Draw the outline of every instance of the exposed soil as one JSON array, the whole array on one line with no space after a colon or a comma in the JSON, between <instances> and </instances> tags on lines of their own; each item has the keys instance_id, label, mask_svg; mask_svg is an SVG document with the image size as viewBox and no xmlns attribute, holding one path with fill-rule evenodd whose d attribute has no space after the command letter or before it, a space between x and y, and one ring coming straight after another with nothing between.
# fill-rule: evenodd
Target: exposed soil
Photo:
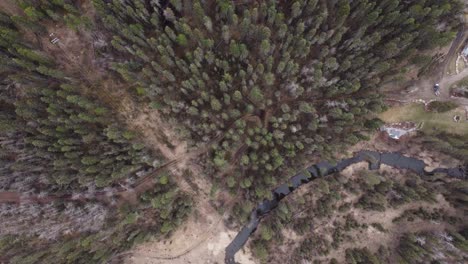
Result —
<instances>
[{"instance_id":1,"label":"exposed soil","mask_svg":"<svg viewBox=\"0 0 468 264\"><path fill-rule=\"evenodd\" d=\"M47 24L48 34L38 36L42 47L50 56L54 57L54 61L58 62L64 71L71 73L79 72L79 76L92 83L101 77L99 75L100 71L94 66L94 51L92 38L87 32L81 31L77 32L67 27L66 25L52 22ZM53 45L51 41L56 37L60 41Z\"/></svg>"},{"instance_id":2,"label":"exposed soil","mask_svg":"<svg viewBox=\"0 0 468 264\"><path fill-rule=\"evenodd\" d=\"M415 102L419 101L428 102L432 100L445 101L452 101L464 106L468 106L468 99L459 97L454 98L450 96L450 87L459 81L468 76L468 68L466 68L458 74L454 75L448 75L447 70L451 62L455 61L458 55L458 52L462 47L468 37L468 28L465 24L460 30L457 35L457 37L452 43L448 50L448 46L440 51L445 55L446 53L444 61L429 74L416 81L411 85L414 89L412 93L406 92L401 92L398 94L394 93L390 93L387 100L392 101L397 101L405 103ZM398 85L392 84L385 90L398 91L403 90ZM433 88L436 83L440 83L440 95L436 96L434 93Z\"/></svg>"},{"instance_id":3,"label":"exposed soil","mask_svg":"<svg viewBox=\"0 0 468 264\"><path fill-rule=\"evenodd\" d=\"M185 141L180 140L174 132L174 130L167 121L162 121L160 117L160 113L145 106L138 106L130 99L121 105L128 109L123 111L124 119L128 126L133 130L139 132L142 136L142 138L149 147L156 150L159 150L166 159L171 160L179 158L187 153L187 145Z\"/></svg>"},{"instance_id":4,"label":"exposed soil","mask_svg":"<svg viewBox=\"0 0 468 264\"><path fill-rule=\"evenodd\" d=\"M18 6L15 2L15 0L3 0L1 1L0 2L0 10L2 10L4 12L11 14L21 14L24 12Z\"/></svg>"},{"instance_id":5,"label":"exposed soil","mask_svg":"<svg viewBox=\"0 0 468 264\"><path fill-rule=\"evenodd\" d=\"M192 214L186 223L178 229L169 240L149 242L136 247L132 252L132 256L128 257L126 263L143 264L153 263L182 264L191 263L195 264L214 263L224 263L225 251L225 247L229 244L236 234L236 230L229 230L224 223L224 218L215 212L200 212L197 214ZM248 250L245 252L239 252L236 256L236 260L243 264L255 263L252 259L250 252Z\"/></svg>"},{"instance_id":6,"label":"exposed soil","mask_svg":"<svg viewBox=\"0 0 468 264\"><path fill-rule=\"evenodd\" d=\"M16 192L0 192L0 203L14 203L18 204L22 201L21 200L20 194L19 194Z\"/></svg>"}]
</instances>

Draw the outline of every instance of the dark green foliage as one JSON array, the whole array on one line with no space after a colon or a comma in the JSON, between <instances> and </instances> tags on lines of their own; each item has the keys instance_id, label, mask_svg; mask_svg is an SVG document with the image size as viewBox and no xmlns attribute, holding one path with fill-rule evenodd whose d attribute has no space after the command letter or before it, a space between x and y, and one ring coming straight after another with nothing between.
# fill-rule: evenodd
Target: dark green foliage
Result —
<instances>
[{"instance_id":1,"label":"dark green foliage","mask_svg":"<svg viewBox=\"0 0 468 264\"><path fill-rule=\"evenodd\" d=\"M324 159L367 137L367 133L380 126L380 121L372 118L374 113L385 109L378 88L415 50L443 45L453 37L457 12L462 10L460 1L347 1L232 1L192 0L148 1L144 0L126 1L93 0L101 24L111 31L107 58L115 58L112 68L132 87L141 102L147 102L169 119L177 120L198 144L220 139L210 155L211 162L205 166L210 175L220 175L219 171L236 166L234 173L216 181L212 189L212 195L222 183L235 192L241 190L249 200L237 203L233 213L245 222L255 204L253 200L271 197L270 188L278 183L278 175L301 162L300 157L320 154ZM96 99L85 81L55 63L53 58L21 37L23 32L46 37L51 23L63 23L81 33L92 24L85 14L94 13L79 0L18 1L25 15L8 17L0 12L0 189L28 192L72 193L130 182L153 168L156 153L150 153L138 140L138 134L123 129L111 110ZM168 175L161 175L154 189L139 196L137 204L113 212L102 232L69 235L50 242L34 237L5 237L0 240L0 255L13 263L96 263L113 262L112 256L153 235L159 236L168 234L177 227L190 211L190 200L178 191ZM306 217L294 214L294 207L281 203L260 228L252 245L256 256L268 263L270 243L284 241L281 231L294 220L292 228L307 237L297 251L299 256L326 255L331 248L337 248L347 240L345 232L362 226L351 216L334 225L331 238L310 235L311 225ZM395 205L416 199L433 200L432 190L414 181L394 185L372 174L361 181L366 192L358 202L364 209L380 210L388 204ZM308 197L302 201L317 219L328 217L338 208L345 193L337 177L330 177L315 184L321 197L314 200ZM363 249L348 252L352 263L377 263L371 253ZM463 199L464 186L452 186L458 200ZM401 195L397 200L389 196L391 190ZM465 240L457 238L457 243L466 249Z\"/></svg>"},{"instance_id":2,"label":"dark green foliage","mask_svg":"<svg viewBox=\"0 0 468 264\"><path fill-rule=\"evenodd\" d=\"M430 103L429 102L428 109L431 111L439 113L447 112L452 110L458 107L459 106L455 103L450 101L445 102L439 101L434 101Z\"/></svg>"},{"instance_id":3,"label":"dark green foliage","mask_svg":"<svg viewBox=\"0 0 468 264\"><path fill-rule=\"evenodd\" d=\"M444 132L433 135L425 134L421 134L420 138L422 141L423 145L429 149L439 151L447 155L449 155L459 159L465 162L468 162L468 135L460 135L450 134Z\"/></svg>"},{"instance_id":4,"label":"dark green foliage","mask_svg":"<svg viewBox=\"0 0 468 264\"><path fill-rule=\"evenodd\" d=\"M365 126L370 129L377 129L381 127L384 123L383 121L377 118L369 120L368 119L365 123Z\"/></svg>"},{"instance_id":5,"label":"dark green foliage","mask_svg":"<svg viewBox=\"0 0 468 264\"><path fill-rule=\"evenodd\" d=\"M2 38L0 44L5 50L2 54L12 60L1 61L3 81L0 92L3 110L0 116L0 132L15 140L1 146L1 151L10 158L4 168L8 171L1 183L0 187L5 189L16 188L26 175L32 176L46 171L47 184L59 189L76 189L93 186L104 187L120 179L129 177L139 171L151 168L153 161L149 151L130 141L129 133L118 127L109 110L102 106L95 100L80 94L83 85L79 81L69 77L65 78L65 74L56 68L52 59L43 53L30 48L29 44L18 37L14 39ZM11 20L6 19L0 26L2 31L14 32L18 30Z\"/></svg>"},{"instance_id":6,"label":"dark green foliage","mask_svg":"<svg viewBox=\"0 0 468 264\"><path fill-rule=\"evenodd\" d=\"M329 242L324 236L318 235L312 235L304 240L296 250L295 254L293 255L297 255L297 259L306 259L311 257L309 256L324 256L328 254L331 248L330 240Z\"/></svg>"},{"instance_id":7,"label":"dark green foliage","mask_svg":"<svg viewBox=\"0 0 468 264\"><path fill-rule=\"evenodd\" d=\"M64 14L79 13L69 1L31 1L20 3L28 17L10 17L0 12L0 189L27 196L37 194L46 199L50 195L51 202L58 200L48 207L58 210L51 217L59 218L69 210L59 198L77 195L91 205L102 197L102 187L108 187L109 200L114 199L119 186L133 187L131 183L152 170L158 154L151 152L137 141L138 134L124 129L111 110L86 91L88 83L57 66L53 58L22 37L22 33L31 30L41 34L47 16L53 14L42 10L51 5L62 5ZM168 234L177 227L190 211L191 203L187 196L177 190L176 185L163 175L152 190L141 195L137 205L128 206L123 201L124 209L108 203L110 211L102 232L76 232L70 226L71 234L59 236L52 241L33 234L22 236L3 236L0 240L0 259L9 263L103 263L108 261L116 254L152 236L159 236ZM41 224L45 217L41 211L36 211L33 226ZM21 207L12 204L14 210L21 212ZM56 227L46 225L44 232ZM13 227L7 227L14 232Z\"/></svg>"},{"instance_id":8,"label":"dark green foliage","mask_svg":"<svg viewBox=\"0 0 468 264\"><path fill-rule=\"evenodd\" d=\"M420 220L429 221L446 222L451 224L455 224L460 220L453 216L448 212L442 209L427 210L420 206L418 209L405 210L401 215L391 221L398 223L398 222L405 221L411 222Z\"/></svg>"},{"instance_id":9,"label":"dark green foliage","mask_svg":"<svg viewBox=\"0 0 468 264\"><path fill-rule=\"evenodd\" d=\"M269 258L268 252L271 252L269 246L275 243L279 243L283 242L282 229L283 231L291 220L291 208L288 203L280 203L277 209L271 212L271 217L262 222L260 226L252 243L253 245L253 252L257 258L258 258L264 263L268 263L272 261Z\"/></svg>"},{"instance_id":10,"label":"dark green foliage","mask_svg":"<svg viewBox=\"0 0 468 264\"><path fill-rule=\"evenodd\" d=\"M412 63L420 67L423 67L430 63L432 59L432 57L427 55L423 55L417 54L411 60Z\"/></svg>"},{"instance_id":11,"label":"dark green foliage","mask_svg":"<svg viewBox=\"0 0 468 264\"><path fill-rule=\"evenodd\" d=\"M257 240L253 242L252 241L252 246L254 255L263 263L267 263L268 255L268 250L267 250L265 242L264 242L261 240Z\"/></svg>"},{"instance_id":12,"label":"dark green foliage","mask_svg":"<svg viewBox=\"0 0 468 264\"><path fill-rule=\"evenodd\" d=\"M247 222L251 213L254 208L254 204L249 201L246 202L238 203L237 202L233 208L232 212L235 217L242 223L243 223Z\"/></svg>"},{"instance_id":13,"label":"dark green foliage","mask_svg":"<svg viewBox=\"0 0 468 264\"><path fill-rule=\"evenodd\" d=\"M63 21L66 25L72 29L77 30L81 28L88 28L92 25L89 17L83 14L84 10L80 8L79 1L77 0L40 0L36 1L24 0L17 0L18 4L24 11L29 22L37 25L38 22L49 21L59 22Z\"/></svg>"},{"instance_id":14,"label":"dark green foliage","mask_svg":"<svg viewBox=\"0 0 468 264\"><path fill-rule=\"evenodd\" d=\"M429 202L435 202L435 195L430 184L421 180L418 176L410 173L406 175L406 179L404 183L399 182L391 179L392 175L387 175L383 172L382 175L377 175L372 172L366 171L362 171L362 175L356 185L356 187L365 191L360 197L355 206L366 210L385 211L388 206L396 207L409 202L423 200Z\"/></svg>"},{"instance_id":15,"label":"dark green foliage","mask_svg":"<svg viewBox=\"0 0 468 264\"><path fill-rule=\"evenodd\" d=\"M367 248L359 249L353 248L355 249L346 249L346 263L351 264L380 264L385 262L381 262L377 256L370 252Z\"/></svg>"},{"instance_id":16,"label":"dark green foliage","mask_svg":"<svg viewBox=\"0 0 468 264\"><path fill-rule=\"evenodd\" d=\"M468 181L463 181L461 182L455 182L447 183L446 186L444 194L448 200L452 202L455 206L463 208L468 208Z\"/></svg>"},{"instance_id":17,"label":"dark green foliage","mask_svg":"<svg viewBox=\"0 0 468 264\"><path fill-rule=\"evenodd\" d=\"M175 118L189 130L192 138L207 141L221 134L223 138L213 151L212 158L216 170L224 170L229 162L238 160L239 156L246 157L239 164L242 168L239 183L248 177L252 182L245 189L253 191L259 199L269 194L256 188L272 188L273 182L265 179L292 165L299 155L320 153L325 157L343 147L344 143L353 144L366 137L366 132L376 127L377 121L366 121L371 113L380 111L385 108L377 90L382 80L415 49L444 44L457 24L453 17L460 9L462 3L451 1L425 1L417 5L409 2L347 1L295 1L289 4L276 1L259 2L255 1L240 5L227 1L171 1L171 5L161 7L155 2L129 4L129 2L94 0L96 8L101 14L103 25L115 33L113 44L116 53L127 60L114 63L114 68L129 82L145 89L148 99L159 104L164 112ZM441 21L447 21L444 31L436 30Z\"/></svg>"}]
</instances>

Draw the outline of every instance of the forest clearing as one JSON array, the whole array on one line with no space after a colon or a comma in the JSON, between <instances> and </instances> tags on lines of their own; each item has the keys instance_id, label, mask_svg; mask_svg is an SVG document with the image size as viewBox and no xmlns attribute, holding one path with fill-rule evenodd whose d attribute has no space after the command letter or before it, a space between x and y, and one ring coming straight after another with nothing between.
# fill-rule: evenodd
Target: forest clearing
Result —
<instances>
[{"instance_id":1,"label":"forest clearing","mask_svg":"<svg viewBox=\"0 0 468 264\"><path fill-rule=\"evenodd\" d=\"M418 123L422 123L422 129L427 133L431 134L431 131L441 131L448 132L460 135L468 135L468 123L466 119L466 111L465 107L461 106L447 112L440 113L427 111L422 103L413 103L400 106L395 106L380 115L380 118L387 123L395 123L405 121L410 121ZM462 120L458 123L454 121L454 116L461 116Z\"/></svg>"}]
</instances>

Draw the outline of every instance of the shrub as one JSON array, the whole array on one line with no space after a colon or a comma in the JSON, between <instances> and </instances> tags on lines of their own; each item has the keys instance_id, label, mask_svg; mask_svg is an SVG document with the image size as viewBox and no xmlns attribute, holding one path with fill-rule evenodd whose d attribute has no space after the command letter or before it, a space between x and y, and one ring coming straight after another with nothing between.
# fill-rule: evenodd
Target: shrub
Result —
<instances>
[{"instance_id":1,"label":"shrub","mask_svg":"<svg viewBox=\"0 0 468 264\"><path fill-rule=\"evenodd\" d=\"M457 104L453 102L448 102L434 101L430 103L429 102L428 109L433 112L442 113L450 111L458 107L458 105Z\"/></svg>"}]
</instances>

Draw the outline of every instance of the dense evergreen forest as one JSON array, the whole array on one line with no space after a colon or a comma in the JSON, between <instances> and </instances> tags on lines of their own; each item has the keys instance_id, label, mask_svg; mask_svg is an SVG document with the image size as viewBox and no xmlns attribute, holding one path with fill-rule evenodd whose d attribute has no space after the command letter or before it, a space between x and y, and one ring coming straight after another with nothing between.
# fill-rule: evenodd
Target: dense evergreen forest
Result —
<instances>
[{"instance_id":1,"label":"dense evergreen forest","mask_svg":"<svg viewBox=\"0 0 468 264\"><path fill-rule=\"evenodd\" d=\"M114 195L119 191L132 188L133 184L163 164L164 158L155 150L150 150L138 140L138 133L124 128L111 110L92 95L84 92L90 84L75 74L62 69L41 47L30 35L46 34L46 15L75 25L88 20L76 17L81 11L74 6L72 1L26 1L18 4L24 9L25 16L13 16L0 12L0 165L0 186L2 203L0 207L0 262L17 263L100 263L107 261L118 252L130 247L133 243L168 233L182 221L190 210L191 204L188 196L179 191L169 175L159 174L157 184L150 190L136 194L138 206L123 203ZM5 204L3 199L8 200L11 193L20 193L17 199Z\"/></svg>"},{"instance_id":2,"label":"dense evergreen forest","mask_svg":"<svg viewBox=\"0 0 468 264\"><path fill-rule=\"evenodd\" d=\"M371 116L385 108L378 86L399 72L418 51L448 44L454 36L458 22L455 16L462 8L462 3L455 1L271 1L180 1L112 2L96 0L95 5L105 26L114 33L112 45L123 57L112 67L143 96L147 97L156 107L185 126L194 141L208 141L222 134L222 139L214 148L212 156L213 170L223 170L236 163L232 176L218 180L226 187L251 190L254 197L263 198L270 195L269 189L277 183L277 172L292 165L299 157L320 155L327 157L351 144L367 138L367 133L380 123Z\"/></svg>"},{"instance_id":3,"label":"dense evergreen forest","mask_svg":"<svg viewBox=\"0 0 468 264\"><path fill-rule=\"evenodd\" d=\"M159 150L147 147L139 131L128 128L111 101L120 100L112 93L104 92L100 81L88 78L82 69L91 66L67 67L45 46L55 44L54 26L61 25L81 36L100 36L99 45L93 45L95 55L102 64L106 77L119 83L113 92L123 89L137 105L158 110L166 122L177 125L178 133L195 148L209 144L210 150L200 162L215 184L235 192L250 201L236 206L233 213L241 217L250 210L254 202L269 197L271 188L306 158L331 158L349 146L367 138L381 123L375 114L385 109L380 86L402 72L420 52L447 45L454 38L463 4L460 0L330 0L259 1L197 0L11 0L12 10L0 10L0 201L0 262L23 263L102 263L112 260L122 251L150 237L167 235L183 222L192 207L191 198L178 188L170 173L160 169L166 161ZM156 175L152 186L128 201L115 194L132 190L138 182L152 174Z\"/></svg>"}]
</instances>

